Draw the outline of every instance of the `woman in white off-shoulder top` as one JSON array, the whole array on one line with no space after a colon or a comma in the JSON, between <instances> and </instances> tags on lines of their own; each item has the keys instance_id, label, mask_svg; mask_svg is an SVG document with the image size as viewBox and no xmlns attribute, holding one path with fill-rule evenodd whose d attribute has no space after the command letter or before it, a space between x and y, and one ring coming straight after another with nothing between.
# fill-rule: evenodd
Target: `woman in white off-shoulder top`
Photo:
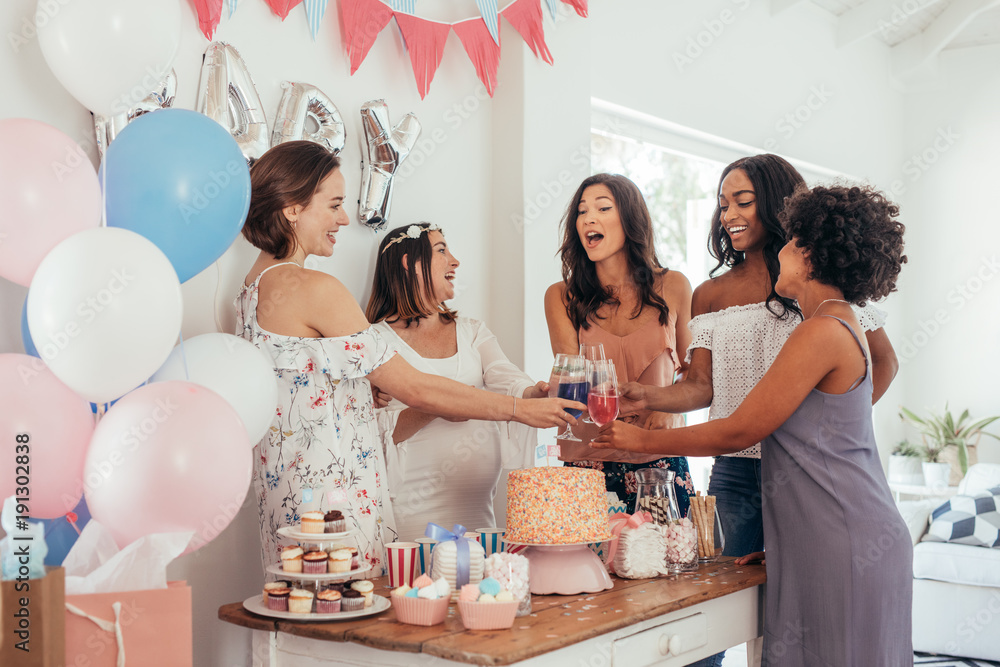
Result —
<instances>
[{"instance_id":1,"label":"woman in white off-shoulder top","mask_svg":"<svg viewBox=\"0 0 1000 667\"><path fill-rule=\"evenodd\" d=\"M376 263L372 294L365 314L377 330L411 366L425 373L443 376L473 387L516 398L539 398L547 395L548 383L534 381L506 358L494 334L480 321L460 316L444 303L455 296L454 279L459 263L449 249L442 232L434 225L422 223L390 231L382 242ZM385 452L388 484L400 540L410 541L424 535L428 521L449 527L458 523L469 529L497 526L492 506L502 469L530 467L534 460L535 430L518 424L447 419L395 399L376 413Z\"/></svg>"},{"instance_id":2,"label":"woman in white off-shoulder top","mask_svg":"<svg viewBox=\"0 0 1000 667\"><path fill-rule=\"evenodd\" d=\"M722 171L710 236L712 255L718 262L712 274L727 266L728 270L696 287L692 297L691 342L687 354L688 370L683 381L662 388L629 383L622 388L623 396L637 409L641 408L680 413L710 406L709 419L725 418L734 412L764 375L802 316L796 302L779 296L774 289L779 270L778 253L787 241L778 217L786 198L806 182L792 165L776 155L767 154L740 158ZM725 538L725 556L740 556L764 550L763 535L760 443L734 454L715 457L708 494L715 496ZM886 391L898 368L897 358L883 329L884 317L870 305L854 311L865 330L872 361L873 403ZM696 664L703 667L721 664L723 653Z\"/></svg>"}]
</instances>

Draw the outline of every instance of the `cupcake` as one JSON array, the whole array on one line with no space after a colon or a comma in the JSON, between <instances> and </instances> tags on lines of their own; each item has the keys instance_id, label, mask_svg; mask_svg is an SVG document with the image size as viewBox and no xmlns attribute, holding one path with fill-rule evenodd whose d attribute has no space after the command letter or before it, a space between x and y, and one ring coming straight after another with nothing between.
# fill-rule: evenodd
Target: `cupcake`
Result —
<instances>
[{"instance_id":1,"label":"cupcake","mask_svg":"<svg viewBox=\"0 0 1000 667\"><path fill-rule=\"evenodd\" d=\"M288 611L294 613L311 613L314 594L310 591L299 589L292 589L289 595L288 602Z\"/></svg>"},{"instance_id":2,"label":"cupcake","mask_svg":"<svg viewBox=\"0 0 1000 667\"><path fill-rule=\"evenodd\" d=\"M336 510L331 510L324 515L324 532L329 533L335 533L344 532L346 529L346 522L342 513Z\"/></svg>"},{"instance_id":3,"label":"cupcake","mask_svg":"<svg viewBox=\"0 0 1000 667\"><path fill-rule=\"evenodd\" d=\"M342 573L351 571L351 552L345 548L331 552L329 555L329 572L334 573Z\"/></svg>"},{"instance_id":4,"label":"cupcake","mask_svg":"<svg viewBox=\"0 0 1000 667\"><path fill-rule=\"evenodd\" d=\"M317 596L316 609L317 613L338 613L341 609L341 600L342 596L340 591L331 588L327 588L319 592Z\"/></svg>"},{"instance_id":5,"label":"cupcake","mask_svg":"<svg viewBox=\"0 0 1000 667\"><path fill-rule=\"evenodd\" d=\"M289 611L289 600L291 589L286 587L280 588L272 588L266 591L266 603L269 610L286 612Z\"/></svg>"},{"instance_id":6,"label":"cupcake","mask_svg":"<svg viewBox=\"0 0 1000 667\"><path fill-rule=\"evenodd\" d=\"M321 512L315 511L310 511L302 514L300 519L301 523L301 533L324 533L324 516Z\"/></svg>"},{"instance_id":7,"label":"cupcake","mask_svg":"<svg viewBox=\"0 0 1000 667\"><path fill-rule=\"evenodd\" d=\"M352 546L346 547L351 553L351 569L357 569L360 567L359 556L359 552L357 548Z\"/></svg>"},{"instance_id":8,"label":"cupcake","mask_svg":"<svg viewBox=\"0 0 1000 667\"><path fill-rule=\"evenodd\" d=\"M287 572L302 572L303 563L302 559L304 551L298 546L288 546L283 549L281 553L281 559L282 569Z\"/></svg>"},{"instance_id":9,"label":"cupcake","mask_svg":"<svg viewBox=\"0 0 1000 667\"><path fill-rule=\"evenodd\" d=\"M362 580L360 581L356 581L351 584L351 588L364 596L364 607L370 607L373 603L373 597L374 583L368 580Z\"/></svg>"},{"instance_id":10,"label":"cupcake","mask_svg":"<svg viewBox=\"0 0 1000 667\"><path fill-rule=\"evenodd\" d=\"M286 580L280 580L280 581L265 583L263 590L263 599L267 601L270 590L284 588L291 589L291 582Z\"/></svg>"},{"instance_id":11,"label":"cupcake","mask_svg":"<svg viewBox=\"0 0 1000 667\"><path fill-rule=\"evenodd\" d=\"M302 558L302 572L308 574L326 574L329 557L325 551L319 550L306 552Z\"/></svg>"},{"instance_id":12,"label":"cupcake","mask_svg":"<svg viewBox=\"0 0 1000 667\"><path fill-rule=\"evenodd\" d=\"M343 591L341 602L341 607L342 611L347 612L359 611L363 609L365 605L365 600L363 594L356 590L351 589Z\"/></svg>"}]
</instances>

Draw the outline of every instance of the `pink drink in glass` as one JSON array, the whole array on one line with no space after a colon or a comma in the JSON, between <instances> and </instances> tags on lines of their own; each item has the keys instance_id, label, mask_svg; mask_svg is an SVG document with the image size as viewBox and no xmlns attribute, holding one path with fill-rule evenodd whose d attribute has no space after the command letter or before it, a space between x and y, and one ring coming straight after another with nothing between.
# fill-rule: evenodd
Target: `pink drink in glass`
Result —
<instances>
[{"instance_id":1,"label":"pink drink in glass","mask_svg":"<svg viewBox=\"0 0 1000 667\"><path fill-rule=\"evenodd\" d=\"M619 410L617 394L589 393L587 402L589 413L591 418L597 425L602 426L612 421L617 418Z\"/></svg>"}]
</instances>

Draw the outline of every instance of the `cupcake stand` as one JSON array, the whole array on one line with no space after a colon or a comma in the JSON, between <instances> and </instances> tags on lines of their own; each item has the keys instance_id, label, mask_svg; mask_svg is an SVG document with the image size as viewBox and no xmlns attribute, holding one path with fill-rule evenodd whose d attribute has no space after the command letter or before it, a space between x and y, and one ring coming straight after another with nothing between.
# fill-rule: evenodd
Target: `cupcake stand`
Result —
<instances>
[{"instance_id":1,"label":"cupcake stand","mask_svg":"<svg viewBox=\"0 0 1000 667\"><path fill-rule=\"evenodd\" d=\"M285 620L300 621L331 621L355 619L383 612L391 607L389 600L383 596L373 595L373 605L356 611L328 613L296 613L269 609L261 593L246 599L243 603L244 608L256 614ZM318 594L324 582L346 580L371 570L368 565L340 573L321 573L317 574L286 572L279 563L267 567L266 571L283 579L294 581L311 583L314 588L314 593ZM334 543L354 535L356 530L334 533L306 533L297 531L290 525L277 530L279 536L296 541L303 547L313 545L326 549Z\"/></svg>"}]
</instances>

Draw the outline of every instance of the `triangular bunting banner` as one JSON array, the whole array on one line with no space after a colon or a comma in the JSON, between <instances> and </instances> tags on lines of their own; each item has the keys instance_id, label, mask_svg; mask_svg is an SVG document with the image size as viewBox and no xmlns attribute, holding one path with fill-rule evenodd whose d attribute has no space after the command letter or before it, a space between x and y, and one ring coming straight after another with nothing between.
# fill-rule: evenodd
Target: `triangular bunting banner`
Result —
<instances>
[{"instance_id":1,"label":"triangular bunting banner","mask_svg":"<svg viewBox=\"0 0 1000 667\"><path fill-rule=\"evenodd\" d=\"M328 0L304 0L304 4L311 33L314 40L316 39L320 25L327 9Z\"/></svg>"},{"instance_id":2,"label":"triangular bunting banner","mask_svg":"<svg viewBox=\"0 0 1000 667\"><path fill-rule=\"evenodd\" d=\"M552 19L555 21L557 16L557 6L558 0L545 0L550 13Z\"/></svg>"},{"instance_id":3,"label":"triangular bunting banner","mask_svg":"<svg viewBox=\"0 0 1000 667\"><path fill-rule=\"evenodd\" d=\"M561 0L566 4L568 4L573 7L578 15L584 18L588 16L587 0Z\"/></svg>"},{"instance_id":4,"label":"triangular bunting banner","mask_svg":"<svg viewBox=\"0 0 1000 667\"><path fill-rule=\"evenodd\" d=\"M276 14L283 20L287 17L291 9L292 9L303 0L265 0L275 14Z\"/></svg>"},{"instance_id":5,"label":"triangular bunting banner","mask_svg":"<svg viewBox=\"0 0 1000 667\"><path fill-rule=\"evenodd\" d=\"M540 57L549 64L553 64L553 58L544 40L541 5L538 0L516 0L501 12L504 17L515 28L525 41L536 57Z\"/></svg>"},{"instance_id":6,"label":"triangular bunting banner","mask_svg":"<svg viewBox=\"0 0 1000 667\"><path fill-rule=\"evenodd\" d=\"M228 15L230 19L237 8L238 0L226 0L226 4L228 8Z\"/></svg>"},{"instance_id":7,"label":"triangular bunting banner","mask_svg":"<svg viewBox=\"0 0 1000 667\"><path fill-rule=\"evenodd\" d=\"M442 59L445 44L452 25L426 20L406 14L399 13L394 16L406 42L419 93L422 99L426 96L429 86Z\"/></svg>"},{"instance_id":8,"label":"triangular bunting banner","mask_svg":"<svg viewBox=\"0 0 1000 667\"><path fill-rule=\"evenodd\" d=\"M340 0L344 33L344 40L351 64L351 75L355 73L367 55L378 34L388 23L393 16L392 9L378 0Z\"/></svg>"},{"instance_id":9,"label":"triangular bunting banner","mask_svg":"<svg viewBox=\"0 0 1000 667\"><path fill-rule=\"evenodd\" d=\"M476 3L485 24L494 42L499 45L498 23L499 23L497 0L476 0Z\"/></svg>"},{"instance_id":10,"label":"triangular bunting banner","mask_svg":"<svg viewBox=\"0 0 1000 667\"><path fill-rule=\"evenodd\" d=\"M222 9L223 0L192 0L198 16L200 30L210 42L220 21Z\"/></svg>"},{"instance_id":11,"label":"triangular bunting banner","mask_svg":"<svg viewBox=\"0 0 1000 667\"><path fill-rule=\"evenodd\" d=\"M456 23L452 26L462 43L476 70L478 76L492 98L497 81L497 74L500 58L500 46L498 42L494 42L493 38L482 21L478 19L470 19Z\"/></svg>"}]
</instances>

